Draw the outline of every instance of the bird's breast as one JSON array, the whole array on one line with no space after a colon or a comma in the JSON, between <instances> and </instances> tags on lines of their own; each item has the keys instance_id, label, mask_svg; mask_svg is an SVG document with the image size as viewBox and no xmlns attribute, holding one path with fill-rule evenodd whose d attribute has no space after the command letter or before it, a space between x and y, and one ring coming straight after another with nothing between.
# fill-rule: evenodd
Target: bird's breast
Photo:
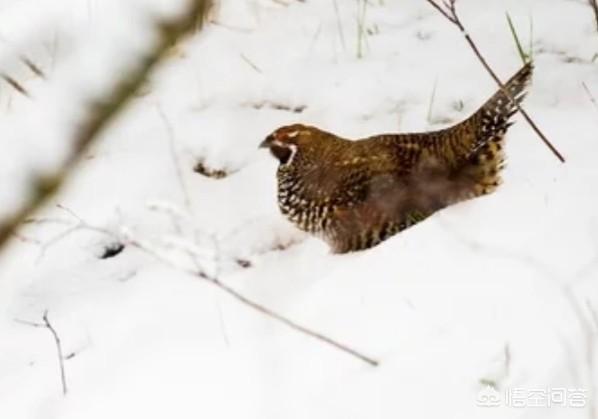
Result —
<instances>
[{"instance_id":1,"label":"bird's breast","mask_svg":"<svg viewBox=\"0 0 598 419\"><path fill-rule=\"evenodd\" d=\"M279 176L278 187L278 204L282 214L300 229L313 234L321 234L326 227L326 219L330 212L331 208L328 202L316 199L310 196L305 190L306 185L302 184L301 180L293 179L283 176Z\"/></svg>"}]
</instances>

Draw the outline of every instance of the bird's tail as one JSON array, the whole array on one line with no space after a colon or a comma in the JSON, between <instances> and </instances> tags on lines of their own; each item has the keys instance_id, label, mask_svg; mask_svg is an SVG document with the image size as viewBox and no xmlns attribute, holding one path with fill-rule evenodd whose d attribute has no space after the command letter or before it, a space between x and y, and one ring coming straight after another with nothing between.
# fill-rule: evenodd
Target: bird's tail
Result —
<instances>
[{"instance_id":1,"label":"bird's tail","mask_svg":"<svg viewBox=\"0 0 598 419\"><path fill-rule=\"evenodd\" d=\"M463 158L460 174L474 182L473 191L474 196L482 195L492 191L500 184L500 172L504 165L504 139L506 131L512 124L511 117L517 112L518 106L526 96L526 88L531 78L533 71L533 65L530 61L523 67L504 85L504 89L500 89L475 113L469 118L454 128L459 133L458 137L465 140L467 144L460 144Z\"/></svg>"}]
</instances>

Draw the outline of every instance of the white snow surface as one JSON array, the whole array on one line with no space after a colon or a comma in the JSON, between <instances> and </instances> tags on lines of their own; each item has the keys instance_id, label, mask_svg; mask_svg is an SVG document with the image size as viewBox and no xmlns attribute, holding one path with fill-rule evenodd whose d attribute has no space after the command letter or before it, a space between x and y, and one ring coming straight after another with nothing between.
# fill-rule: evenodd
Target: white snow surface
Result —
<instances>
[{"instance_id":1,"label":"white snow surface","mask_svg":"<svg viewBox=\"0 0 598 419\"><path fill-rule=\"evenodd\" d=\"M525 48L532 43L537 70L524 106L568 160L561 165L520 117L509 132L504 183L495 194L455 205L368 251L334 256L323 242L297 232L277 211L275 189L276 161L256 146L275 128L293 122L312 124L353 139L377 133L434 130L466 118L497 89L456 28L423 0L369 0L363 24L362 57L358 57L358 2L346 0L220 0L204 30L177 46L130 106L97 141L57 197L34 217L44 221L25 225L0 260L0 419L211 418L595 418L589 408L594 388L598 300L598 113L582 83L598 98L598 33L591 8L582 0L458 0L460 17L494 69L505 79L522 65L504 16L511 15ZM0 217L8 216L28 192L30 178L56 166L69 150L69 139L88 102L99 95L152 44L152 19L176 11L182 2L117 0L0 1L0 71L21 82L32 98L21 95L5 82L0 83ZM347 345L381 362L375 367L256 312L205 281L183 272L192 266L190 254L223 283L300 324ZM586 389L587 407L516 408L512 406L480 407L478 399L490 382L503 397L510 390ZM87 224L145 243L155 256L129 245L112 259L99 257L116 238L82 227L73 213ZM50 331L23 322L40 323L45 312L61 339L68 393L62 394L56 346ZM225 179L208 178L191 170L200 159L208 167L231 172ZM47 80L34 76L20 60L25 55L45 71ZM428 119L433 86L437 93Z\"/></svg>"}]
</instances>

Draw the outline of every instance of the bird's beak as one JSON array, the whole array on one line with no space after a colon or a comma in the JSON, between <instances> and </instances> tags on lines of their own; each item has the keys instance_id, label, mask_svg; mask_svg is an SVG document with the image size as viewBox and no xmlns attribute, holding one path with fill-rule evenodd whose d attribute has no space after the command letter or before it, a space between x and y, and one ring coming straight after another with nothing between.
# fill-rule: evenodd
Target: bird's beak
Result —
<instances>
[{"instance_id":1,"label":"bird's beak","mask_svg":"<svg viewBox=\"0 0 598 419\"><path fill-rule=\"evenodd\" d=\"M271 145L274 140L274 137L271 135L269 135L265 140L260 143L259 148L270 148Z\"/></svg>"}]
</instances>

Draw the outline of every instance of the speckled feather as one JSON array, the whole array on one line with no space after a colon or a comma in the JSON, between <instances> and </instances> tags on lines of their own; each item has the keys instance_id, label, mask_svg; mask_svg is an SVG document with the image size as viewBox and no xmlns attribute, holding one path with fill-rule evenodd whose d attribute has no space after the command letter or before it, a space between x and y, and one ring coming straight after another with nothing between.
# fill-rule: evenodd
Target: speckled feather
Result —
<instances>
[{"instance_id":1,"label":"speckled feather","mask_svg":"<svg viewBox=\"0 0 598 419\"><path fill-rule=\"evenodd\" d=\"M383 134L355 141L347 140L313 127L297 124L280 128L270 135L264 143L280 161L278 172L278 202L282 213L299 228L325 239L335 252L341 253L369 248L425 218L436 211L457 202L492 192L499 184L504 159L503 148L504 137L516 108L515 104L500 90L467 120L447 129L424 133L398 134ZM532 75L533 67L529 63L508 81L505 88L518 103L524 99L526 86Z\"/></svg>"}]
</instances>

